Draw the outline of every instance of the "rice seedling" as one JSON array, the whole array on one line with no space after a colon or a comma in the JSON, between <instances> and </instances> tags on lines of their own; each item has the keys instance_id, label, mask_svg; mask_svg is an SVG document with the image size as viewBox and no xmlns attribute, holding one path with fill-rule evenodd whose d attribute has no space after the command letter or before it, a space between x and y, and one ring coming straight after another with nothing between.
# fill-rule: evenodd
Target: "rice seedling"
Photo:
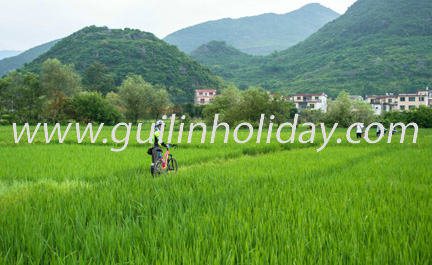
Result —
<instances>
[{"instance_id":1,"label":"rice seedling","mask_svg":"<svg viewBox=\"0 0 432 265\"><path fill-rule=\"evenodd\" d=\"M396 137L391 144L380 142L376 144L350 144L345 140L345 130L339 128L326 148L318 153L316 149L323 143L321 135L311 144L279 144L273 132L271 142L237 144L230 138L227 144L223 143L223 130L217 132L215 143L200 144L201 138L198 131L191 144L183 143L171 150L179 162L179 174L155 178L150 176L150 157L145 153L149 145L130 140L127 148L121 152L111 152L109 148L123 144L103 143L102 138L110 139L112 126L105 128L94 145L87 138L81 145L76 142L76 134L69 134L64 143L45 143L43 133L37 135L33 143L14 143L12 127L0 127L0 264L160 264L180 263L209 264L332 264L343 263L366 264L428 264L432 259L432 209L432 130L420 130L416 145L409 140L400 145ZM247 138L248 130L241 130L238 137ZM119 130L119 138L126 132ZM344 139L340 144L335 141L339 138Z\"/></svg>"}]
</instances>

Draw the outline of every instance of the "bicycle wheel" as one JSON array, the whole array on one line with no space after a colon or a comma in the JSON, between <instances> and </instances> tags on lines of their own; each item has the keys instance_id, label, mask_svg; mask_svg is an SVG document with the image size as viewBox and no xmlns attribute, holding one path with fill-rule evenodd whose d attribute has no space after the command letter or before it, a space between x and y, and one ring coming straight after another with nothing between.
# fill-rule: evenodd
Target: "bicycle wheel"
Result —
<instances>
[{"instance_id":1,"label":"bicycle wheel","mask_svg":"<svg viewBox=\"0 0 432 265\"><path fill-rule=\"evenodd\" d=\"M162 160L159 159L155 164L154 167L154 172L153 177L157 177L164 173L165 173L167 172L163 169Z\"/></svg>"},{"instance_id":2,"label":"bicycle wheel","mask_svg":"<svg viewBox=\"0 0 432 265\"><path fill-rule=\"evenodd\" d=\"M177 175L178 169L178 167L177 162L175 158L172 158L168 160L168 164L167 171L170 172L175 173L173 174Z\"/></svg>"}]
</instances>

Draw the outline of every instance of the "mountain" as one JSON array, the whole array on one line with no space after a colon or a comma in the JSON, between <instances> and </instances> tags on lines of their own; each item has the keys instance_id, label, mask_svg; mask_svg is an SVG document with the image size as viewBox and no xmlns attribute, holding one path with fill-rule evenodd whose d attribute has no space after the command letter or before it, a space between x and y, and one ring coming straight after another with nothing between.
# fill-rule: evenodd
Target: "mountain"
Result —
<instances>
[{"instance_id":1,"label":"mountain","mask_svg":"<svg viewBox=\"0 0 432 265\"><path fill-rule=\"evenodd\" d=\"M210 66L213 71L216 75L220 76L225 79L230 79L234 77L233 72L240 69L245 70L250 63L257 63L259 56L255 56L248 54L244 53L232 46L227 44L225 41L211 41L211 42L204 44L200 46L190 54L191 58L205 65Z\"/></svg>"},{"instance_id":2,"label":"mountain","mask_svg":"<svg viewBox=\"0 0 432 265\"><path fill-rule=\"evenodd\" d=\"M0 50L0 60L4 58L6 58L14 56L19 54L23 52L22 51L8 50Z\"/></svg>"},{"instance_id":3,"label":"mountain","mask_svg":"<svg viewBox=\"0 0 432 265\"><path fill-rule=\"evenodd\" d=\"M8 72L24 66L24 64L30 62L36 58L43 53L47 52L50 48L60 41L61 40L56 40L37 46L26 51L21 53L18 55L0 60L0 77L4 75Z\"/></svg>"},{"instance_id":4,"label":"mountain","mask_svg":"<svg viewBox=\"0 0 432 265\"><path fill-rule=\"evenodd\" d=\"M240 60L236 62L238 68L230 69L225 65L221 66L224 71L230 71L232 77L227 79L243 86L252 85L259 85L273 91L277 90L289 92L318 93L326 92L333 96L337 95L343 89L355 94L379 94L387 92L399 93L413 91L432 86L432 1L428 0L409 1L405 0L358 0L347 11L344 15L329 23L304 41L284 51L251 61L245 60Z\"/></svg>"},{"instance_id":5,"label":"mountain","mask_svg":"<svg viewBox=\"0 0 432 265\"><path fill-rule=\"evenodd\" d=\"M169 43L175 45L181 50L188 54L201 45L214 40L219 41L223 41L233 46L246 53L257 55L264 55L269 54L276 50L283 50L303 40L315 32L325 24L339 16L339 14L319 4L309 4L301 8L292 12L284 14L276 14L272 13L236 19L227 18L203 23L182 29L171 34L165 37L164 40Z\"/></svg>"},{"instance_id":6,"label":"mountain","mask_svg":"<svg viewBox=\"0 0 432 265\"><path fill-rule=\"evenodd\" d=\"M221 79L215 76L208 67L204 66L193 60L174 46L166 43L150 33L134 29L110 29L106 27L89 26L63 39L48 51L24 67L23 71L38 72L43 62L51 58L56 58L65 64L74 64L77 71L83 75L87 67L96 62L104 64L109 68L118 86L127 75L132 73L142 75L147 82L164 85L172 93L173 99L180 102L193 101L195 88L221 88Z\"/></svg>"}]
</instances>

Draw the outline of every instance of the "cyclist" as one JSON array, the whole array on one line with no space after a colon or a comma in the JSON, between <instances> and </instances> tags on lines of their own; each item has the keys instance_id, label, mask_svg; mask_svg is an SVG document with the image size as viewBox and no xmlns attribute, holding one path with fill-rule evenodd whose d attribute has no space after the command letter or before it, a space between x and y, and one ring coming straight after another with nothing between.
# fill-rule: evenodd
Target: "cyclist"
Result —
<instances>
[{"instance_id":1,"label":"cyclist","mask_svg":"<svg viewBox=\"0 0 432 265\"><path fill-rule=\"evenodd\" d=\"M161 153L162 151L161 146L163 146L169 149L169 145L164 143L162 139L158 138L160 137L161 129L162 125L164 124L162 120L158 120L155 125L154 132L154 136L151 142L153 142L152 152L152 156L151 173L152 175L154 172L154 166L157 160L161 158L162 157Z\"/></svg>"}]
</instances>

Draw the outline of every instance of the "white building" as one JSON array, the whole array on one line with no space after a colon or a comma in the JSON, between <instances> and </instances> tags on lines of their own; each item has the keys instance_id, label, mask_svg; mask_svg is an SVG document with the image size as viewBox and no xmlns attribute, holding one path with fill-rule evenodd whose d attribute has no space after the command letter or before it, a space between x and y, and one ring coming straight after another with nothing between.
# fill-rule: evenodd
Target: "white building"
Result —
<instances>
[{"instance_id":1,"label":"white building","mask_svg":"<svg viewBox=\"0 0 432 265\"><path fill-rule=\"evenodd\" d=\"M326 114L327 108L327 100L328 96L324 93L320 94L300 94L292 95L287 97L287 100L292 101L295 103L296 107L299 111L300 113L302 109L322 110L321 111Z\"/></svg>"},{"instance_id":2,"label":"white building","mask_svg":"<svg viewBox=\"0 0 432 265\"><path fill-rule=\"evenodd\" d=\"M398 109L398 105L397 96L396 96L391 93L387 93L386 95L372 95L366 96L366 102L368 102L372 107L376 115L380 115L384 112L397 110Z\"/></svg>"}]
</instances>

